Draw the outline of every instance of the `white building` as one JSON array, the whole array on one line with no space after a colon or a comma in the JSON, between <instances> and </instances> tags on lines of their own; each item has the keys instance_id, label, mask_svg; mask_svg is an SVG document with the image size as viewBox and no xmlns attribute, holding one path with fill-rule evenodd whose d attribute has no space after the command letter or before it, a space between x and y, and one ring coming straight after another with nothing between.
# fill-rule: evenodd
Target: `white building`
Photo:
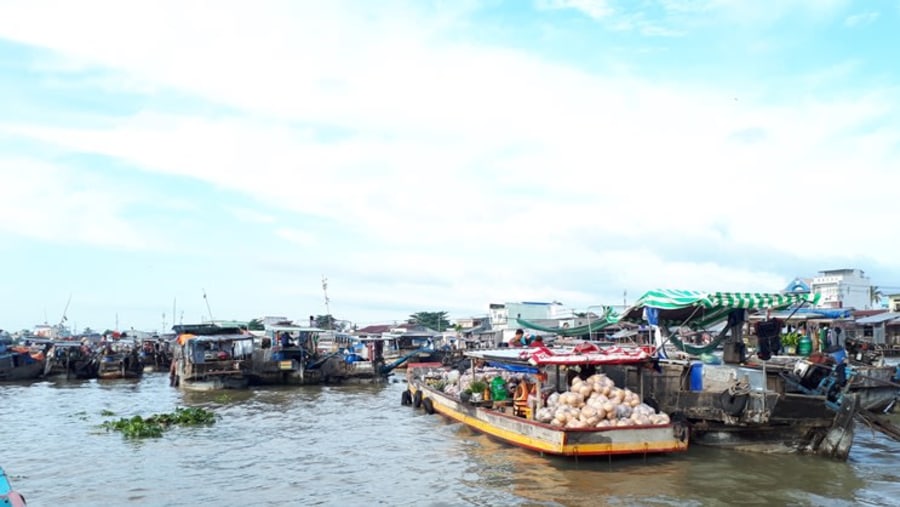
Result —
<instances>
[{"instance_id":1,"label":"white building","mask_svg":"<svg viewBox=\"0 0 900 507\"><path fill-rule=\"evenodd\" d=\"M503 342L513 337L516 328L520 327L516 319L531 321L545 321L568 317L572 314L569 309L565 309L560 302L554 301L552 302L524 302L490 303L489 308L489 316L492 330L501 332Z\"/></svg>"},{"instance_id":2,"label":"white building","mask_svg":"<svg viewBox=\"0 0 900 507\"><path fill-rule=\"evenodd\" d=\"M821 308L852 308L858 310L872 309L872 293L873 287L869 278L859 269L837 269L821 271L812 280L810 287L812 293L822 295L817 306Z\"/></svg>"}]
</instances>

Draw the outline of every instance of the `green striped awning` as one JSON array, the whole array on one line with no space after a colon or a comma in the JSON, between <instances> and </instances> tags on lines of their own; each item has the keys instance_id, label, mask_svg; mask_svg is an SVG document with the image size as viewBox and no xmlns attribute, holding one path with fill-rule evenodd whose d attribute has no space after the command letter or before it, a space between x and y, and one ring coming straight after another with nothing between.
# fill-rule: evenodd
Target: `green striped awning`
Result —
<instances>
[{"instance_id":1,"label":"green striped awning","mask_svg":"<svg viewBox=\"0 0 900 507\"><path fill-rule=\"evenodd\" d=\"M648 292L641 296L635 306L651 307L661 309L677 309L696 306L711 308L720 307L730 309L779 309L803 302L815 304L819 298L819 294L792 294L749 292L706 292L685 290L657 289Z\"/></svg>"},{"instance_id":2,"label":"green striped awning","mask_svg":"<svg viewBox=\"0 0 900 507\"><path fill-rule=\"evenodd\" d=\"M792 294L749 292L707 292L686 290L656 289L643 294L635 304L624 313L624 318L631 320L642 320L644 308L654 308L660 311L660 320L673 323L695 327L707 327L727 319L728 314L734 309L765 310L769 309L776 310L803 303L815 304L819 300L820 294Z\"/></svg>"}]
</instances>

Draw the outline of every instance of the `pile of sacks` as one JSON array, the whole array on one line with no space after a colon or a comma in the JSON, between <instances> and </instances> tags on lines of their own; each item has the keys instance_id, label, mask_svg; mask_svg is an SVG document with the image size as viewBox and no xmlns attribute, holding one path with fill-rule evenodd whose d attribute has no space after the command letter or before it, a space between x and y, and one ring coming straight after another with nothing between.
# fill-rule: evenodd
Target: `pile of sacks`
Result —
<instances>
[{"instance_id":1,"label":"pile of sacks","mask_svg":"<svg viewBox=\"0 0 900 507\"><path fill-rule=\"evenodd\" d=\"M658 413L650 406L642 402L637 394L629 390L616 387L613 381L602 374L595 374L585 380L575 376L569 391L562 393L552 393L547 400L547 405L536 412L535 419L541 422L567 428L600 428L638 426L665 425L670 423L670 417L664 413Z\"/></svg>"}]
</instances>

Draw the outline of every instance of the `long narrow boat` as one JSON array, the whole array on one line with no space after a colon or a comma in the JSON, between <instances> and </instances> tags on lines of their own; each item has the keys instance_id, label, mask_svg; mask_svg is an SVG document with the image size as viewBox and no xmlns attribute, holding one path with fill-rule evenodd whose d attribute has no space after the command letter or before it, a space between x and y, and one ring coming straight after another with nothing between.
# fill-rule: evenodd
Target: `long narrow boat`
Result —
<instances>
[{"instance_id":1,"label":"long narrow boat","mask_svg":"<svg viewBox=\"0 0 900 507\"><path fill-rule=\"evenodd\" d=\"M26 502L23 496L19 493L13 490L2 467L0 467L0 506L19 507L25 507Z\"/></svg>"},{"instance_id":2,"label":"long narrow boat","mask_svg":"<svg viewBox=\"0 0 900 507\"><path fill-rule=\"evenodd\" d=\"M438 413L506 443L544 454L566 456L642 455L685 451L688 447L688 428L645 405L629 404L627 410L613 392L626 396L626 391L615 387L609 388L612 383L595 370L605 364L640 363L647 359L647 353L639 348L634 350L589 348L581 349L550 349L542 348L471 351L465 354L474 360L475 367L462 374L437 363L411 363L407 369L409 390L403 393L403 403L423 407L427 413ZM466 392L482 378L490 378L492 399L477 401L479 392L467 397ZM622 405L622 411L610 409L611 399ZM511 399L503 400L504 388L512 392ZM576 392L594 385L590 394ZM628 392L628 400L637 399L638 394ZM605 379L606 395L603 390L601 379Z\"/></svg>"}]
</instances>

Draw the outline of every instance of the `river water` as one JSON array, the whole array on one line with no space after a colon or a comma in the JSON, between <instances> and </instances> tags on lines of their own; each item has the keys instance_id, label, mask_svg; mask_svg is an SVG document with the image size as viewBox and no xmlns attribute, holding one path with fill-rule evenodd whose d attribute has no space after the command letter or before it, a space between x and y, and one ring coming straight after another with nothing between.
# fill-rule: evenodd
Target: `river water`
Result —
<instances>
[{"instance_id":1,"label":"river water","mask_svg":"<svg viewBox=\"0 0 900 507\"><path fill-rule=\"evenodd\" d=\"M500 444L457 424L399 403L405 386L400 376L387 384L277 388L211 393L186 393L170 387L165 374L148 374L142 380L46 382L0 385L0 430L5 438L0 451L0 463L30 506L211 505L385 505L484 506L679 505L696 506L745 504L776 505L895 505L900 495L900 445L860 427L848 462L838 462L810 456L759 455L694 446L686 453L658 457L579 460L543 457L528 451ZM217 422L209 427L172 428L161 438L134 441L99 427L103 421L127 416L169 412L180 406L201 406L216 412Z\"/></svg>"}]
</instances>

